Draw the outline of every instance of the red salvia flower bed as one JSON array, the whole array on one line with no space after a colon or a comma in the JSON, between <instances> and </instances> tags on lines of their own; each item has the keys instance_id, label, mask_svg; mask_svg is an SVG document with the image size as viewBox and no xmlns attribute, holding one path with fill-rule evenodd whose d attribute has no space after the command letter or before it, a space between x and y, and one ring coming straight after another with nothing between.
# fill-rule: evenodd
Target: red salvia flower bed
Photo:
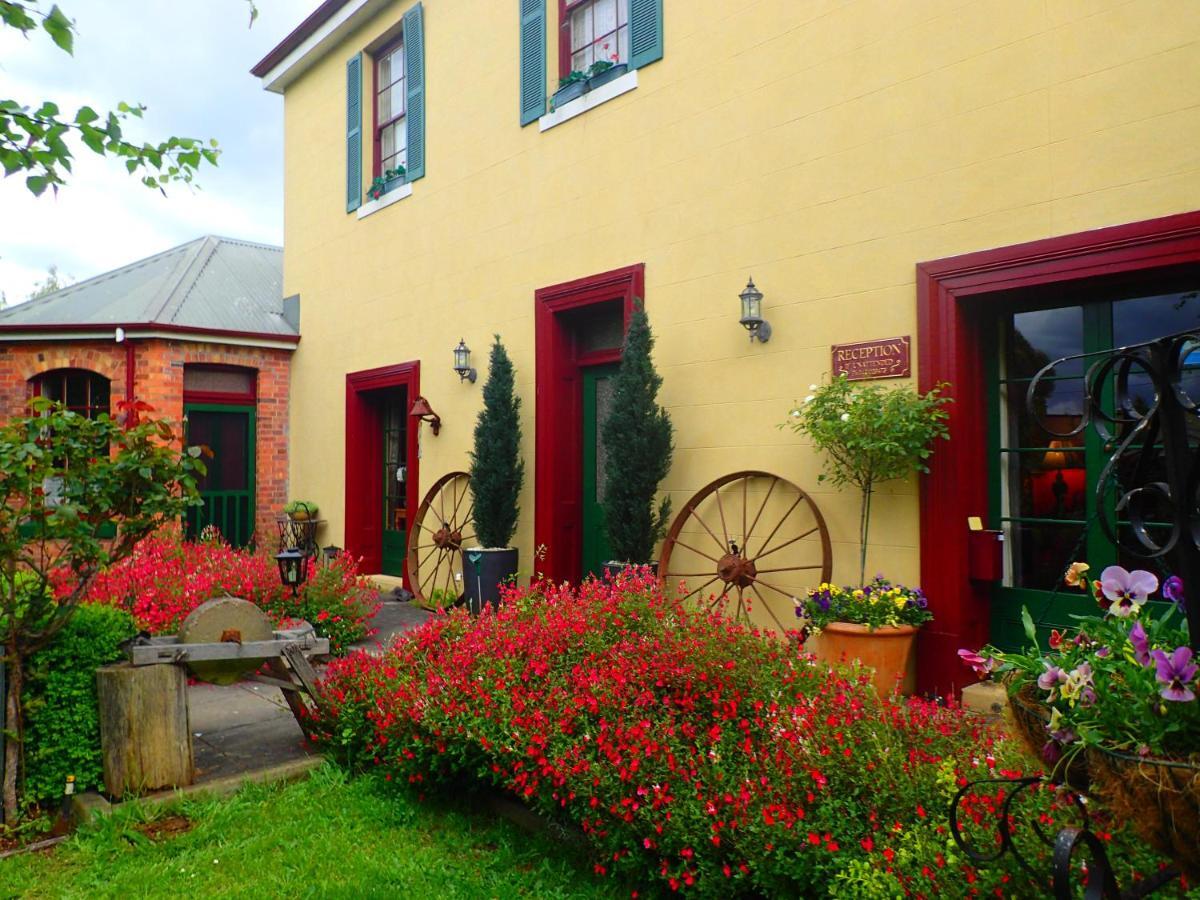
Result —
<instances>
[{"instance_id":1,"label":"red salvia flower bed","mask_svg":"<svg viewBox=\"0 0 1200 900\"><path fill-rule=\"evenodd\" d=\"M678 607L649 576L626 575L613 584L589 582L578 588L542 584L509 593L499 611L473 620L460 611L438 617L398 642L382 659L358 654L330 665L324 686L328 706L316 724L323 747L355 765L371 765L422 790L437 783L479 782L511 792L542 813L580 827L596 852L595 871L659 889L725 896L733 894L870 896L1011 893L1009 870L976 871L952 845L946 821L948 803L960 786L998 770L997 755L1016 756L991 728L960 710L917 699L879 702L865 673L829 671L787 641ZM965 817L986 826L995 800L986 794L969 798Z\"/></svg>"}]
</instances>

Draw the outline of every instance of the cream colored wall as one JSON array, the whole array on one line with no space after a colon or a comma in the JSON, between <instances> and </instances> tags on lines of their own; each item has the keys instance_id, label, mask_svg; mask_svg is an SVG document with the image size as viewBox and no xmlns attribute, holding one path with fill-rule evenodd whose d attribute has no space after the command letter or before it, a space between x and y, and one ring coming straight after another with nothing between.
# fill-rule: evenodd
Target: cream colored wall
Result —
<instances>
[{"instance_id":1,"label":"cream colored wall","mask_svg":"<svg viewBox=\"0 0 1200 900\"><path fill-rule=\"evenodd\" d=\"M792 402L828 372L831 343L916 333L914 266L918 261L1200 208L1200 5L1189 0L859 0L852 2L665 0L665 59L639 71L639 88L546 133L518 127L517 4L492 0L425 0L428 173L409 198L363 220L344 212L345 59L396 22L408 3L394 3L286 92L286 292L302 294L302 342L293 362L291 480L295 492L319 501L335 543L342 541L344 373L420 358L421 387L445 423L440 437L424 432L421 491L443 472L464 466L482 385L462 385L451 369L451 348L463 336L483 369L491 333L501 333L518 367L528 471L518 543L526 566L533 543L534 289L636 262L646 263L646 302L657 337L656 359L677 433L675 465L665 485L680 503L717 475L752 466L785 475L816 495L833 531L836 579L856 578L857 501L818 485L819 459L793 435L776 429ZM915 483L887 486L876 503L870 567L915 582L919 569ZM764 294L773 340L752 346L737 323L737 295L751 273Z\"/></svg>"}]
</instances>

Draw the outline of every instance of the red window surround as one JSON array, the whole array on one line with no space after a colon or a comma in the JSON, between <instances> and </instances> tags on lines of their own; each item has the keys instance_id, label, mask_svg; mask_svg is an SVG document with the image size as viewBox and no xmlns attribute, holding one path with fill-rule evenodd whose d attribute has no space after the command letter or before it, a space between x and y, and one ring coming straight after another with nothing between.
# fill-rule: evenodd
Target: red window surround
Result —
<instances>
[{"instance_id":1,"label":"red window surround","mask_svg":"<svg viewBox=\"0 0 1200 900\"><path fill-rule=\"evenodd\" d=\"M572 53L571 14L581 7L591 4L595 0L558 0L559 10L559 77L564 79L572 70ZM593 36L594 40L611 37L611 53L616 54L618 50L618 31L623 29L628 36L628 0L616 0L619 11L617 15L625 17L619 20L619 26L605 35Z\"/></svg>"},{"instance_id":2,"label":"red window surround","mask_svg":"<svg viewBox=\"0 0 1200 900\"><path fill-rule=\"evenodd\" d=\"M404 120L407 111L406 74L403 56L399 57L402 63L399 72L391 72L391 84L382 84L380 77L380 63L395 51L403 48L403 38L399 37L371 55L372 88L370 96L372 107L372 132L373 136L372 177L380 177L385 169L395 167L392 162L384 166L382 134L386 128ZM380 94L390 87L390 116L384 120L380 120ZM406 166L407 143L404 148L396 154L396 161Z\"/></svg>"},{"instance_id":3,"label":"red window surround","mask_svg":"<svg viewBox=\"0 0 1200 900\"><path fill-rule=\"evenodd\" d=\"M921 629L918 657L918 690L949 695L974 680L956 656L958 648L978 648L988 640L989 586L970 581L967 571L967 516L988 517L985 386L980 355L982 331L998 310L1014 302L1020 289L1200 262L1200 210L1187 213L926 262L917 265L919 389L926 392L939 382L949 382L955 401L949 408L950 445L932 456L929 475L922 479L920 515L921 584L930 598L936 619Z\"/></svg>"}]
</instances>

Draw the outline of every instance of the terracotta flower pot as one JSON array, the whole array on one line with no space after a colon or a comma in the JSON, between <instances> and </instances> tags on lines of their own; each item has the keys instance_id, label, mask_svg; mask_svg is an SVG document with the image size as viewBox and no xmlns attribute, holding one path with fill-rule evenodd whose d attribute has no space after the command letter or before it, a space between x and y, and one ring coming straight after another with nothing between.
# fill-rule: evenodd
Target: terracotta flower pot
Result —
<instances>
[{"instance_id":1,"label":"terracotta flower pot","mask_svg":"<svg viewBox=\"0 0 1200 900\"><path fill-rule=\"evenodd\" d=\"M815 654L821 661L832 664L860 661L862 665L875 669L873 684L881 697L889 696L896 688L898 680L902 695L910 695L915 688L915 639L919 628L915 626L886 627L870 630L867 626L840 622L834 622L824 627L820 634L809 639L804 647Z\"/></svg>"}]
</instances>

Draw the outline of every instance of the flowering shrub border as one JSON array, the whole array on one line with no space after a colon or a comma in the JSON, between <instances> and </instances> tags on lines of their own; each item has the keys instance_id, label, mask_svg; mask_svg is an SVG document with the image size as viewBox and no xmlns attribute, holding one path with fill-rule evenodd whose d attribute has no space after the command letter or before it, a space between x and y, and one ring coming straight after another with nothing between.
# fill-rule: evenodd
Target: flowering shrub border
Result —
<instances>
[{"instance_id":1,"label":"flowering shrub border","mask_svg":"<svg viewBox=\"0 0 1200 900\"><path fill-rule=\"evenodd\" d=\"M479 782L514 794L543 815L578 825L592 845L597 875L622 877L638 886L716 896L878 896L1039 892L1044 886L1019 869L979 870L969 864L950 839L944 812L957 789L988 774L1018 775L1026 764L1016 749L974 716L923 699L881 701L870 688L869 675L852 670L831 671L779 638L688 609L662 594L654 577L626 572L613 583L590 581L577 588L544 584L507 592L500 609L472 619L461 610L441 615L400 639L381 659L358 653L330 665L323 685L327 705L313 724L319 745L350 765L372 766L417 790ZM962 807L966 820L991 824L1003 798L970 792ZM1055 798L1047 791L1037 814L1053 816Z\"/></svg>"}]
</instances>

